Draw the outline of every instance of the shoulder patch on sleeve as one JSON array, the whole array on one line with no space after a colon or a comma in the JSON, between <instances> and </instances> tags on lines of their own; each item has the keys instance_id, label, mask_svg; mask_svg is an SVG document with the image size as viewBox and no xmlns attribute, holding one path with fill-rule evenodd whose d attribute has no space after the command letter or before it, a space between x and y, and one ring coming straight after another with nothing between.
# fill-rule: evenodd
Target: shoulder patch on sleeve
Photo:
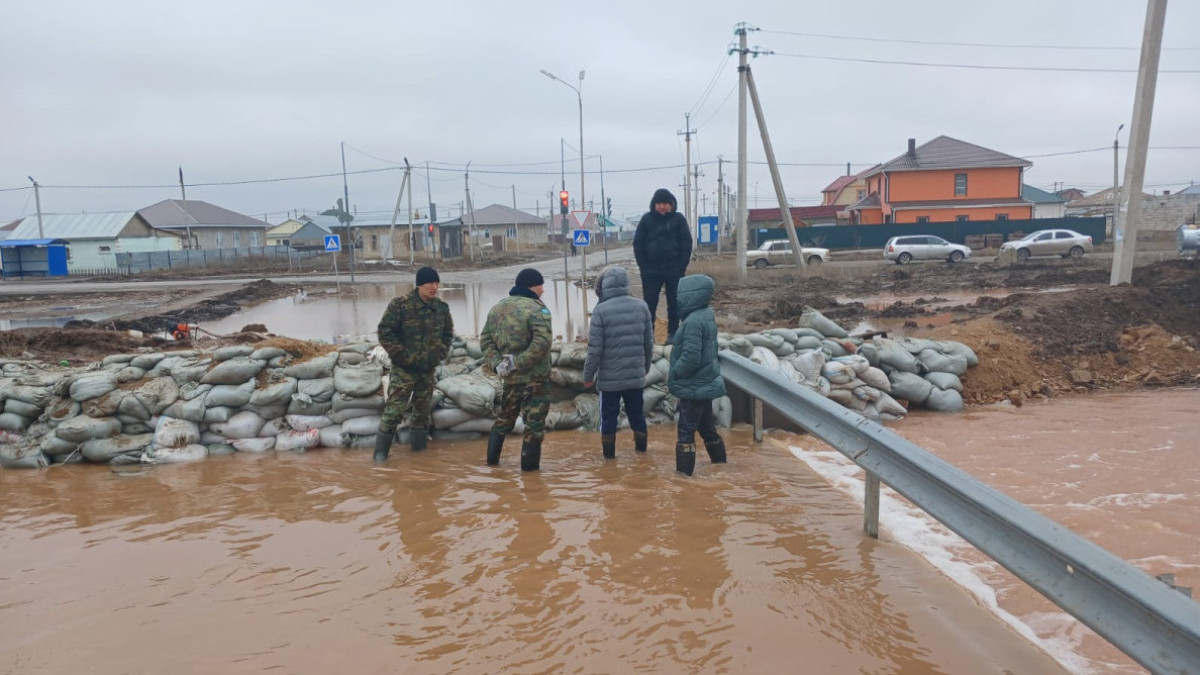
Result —
<instances>
[{"instance_id":1,"label":"shoulder patch on sleeve","mask_svg":"<svg viewBox=\"0 0 1200 675\"><path fill-rule=\"evenodd\" d=\"M547 308L543 307L540 312L546 315L550 315L550 310Z\"/></svg>"}]
</instances>

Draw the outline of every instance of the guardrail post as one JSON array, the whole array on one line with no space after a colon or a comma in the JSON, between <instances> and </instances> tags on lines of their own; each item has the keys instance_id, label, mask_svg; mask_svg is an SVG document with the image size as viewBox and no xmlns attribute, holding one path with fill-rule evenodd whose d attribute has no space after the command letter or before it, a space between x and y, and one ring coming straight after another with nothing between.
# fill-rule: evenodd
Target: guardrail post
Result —
<instances>
[{"instance_id":1,"label":"guardrail post","mask_svg":"<svg viewBox=\"0 0 1200 675\"><path fill-rule=\"evenodd\" d=\"M878 476L870 471L866 471L864 502L864 531L871 538L878 539L879 531L880 480Z\"/></svg>"},{"instance_id":2,"label":"guardrail post","mask_svg":"<svg viewBox=\"0 0 1200 675\"><path fill-rule=\"evenodd\" d=\"M761 399L756 397L752 399L753 401L753 437L756 442L761 442L763 439L763 408Z\"/></svg>"}]
</instances>

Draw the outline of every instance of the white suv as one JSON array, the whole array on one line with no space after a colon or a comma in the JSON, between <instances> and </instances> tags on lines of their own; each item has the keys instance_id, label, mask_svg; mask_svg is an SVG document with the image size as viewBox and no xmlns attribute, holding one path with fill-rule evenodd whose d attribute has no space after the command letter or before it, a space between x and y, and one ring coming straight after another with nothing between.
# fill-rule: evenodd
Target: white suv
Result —
<instances>
[{"instance_id":1,"label":"white suv","mask_svg":"<svg viewBox=\"0 0 1200 675\"><path fill-rule=\"evenodd\" d=\"M946 260L952 263L959 262L971 256L971 249L967 246L951 243L939 237L931 235L911 235L894 237L887 241L884 250L884 258L889 261L893 261L898 264L906 264L915 260Z\"/></svg>"}]
</instances>

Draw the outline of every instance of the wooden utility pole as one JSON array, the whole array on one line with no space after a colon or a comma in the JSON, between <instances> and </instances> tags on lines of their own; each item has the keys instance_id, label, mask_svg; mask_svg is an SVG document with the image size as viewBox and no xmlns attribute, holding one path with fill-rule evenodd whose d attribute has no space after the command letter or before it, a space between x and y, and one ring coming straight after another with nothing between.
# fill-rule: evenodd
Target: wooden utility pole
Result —
<instances>
[{"instance_id":1,"label":"wooden utility pole","mask_svg":"<svg viewBox=\"0 0 1200 675\"><path fill-rule=\"evenodd\" d=\"M1124 187L1120 192L1120 202L1115 214L1114 231L1115 244L1110 285L1131 282L1142 202L1141 198L1158 69L1167 0L1148 0L1146 17L1125 171Z\"/></svg>"}]
</instances>

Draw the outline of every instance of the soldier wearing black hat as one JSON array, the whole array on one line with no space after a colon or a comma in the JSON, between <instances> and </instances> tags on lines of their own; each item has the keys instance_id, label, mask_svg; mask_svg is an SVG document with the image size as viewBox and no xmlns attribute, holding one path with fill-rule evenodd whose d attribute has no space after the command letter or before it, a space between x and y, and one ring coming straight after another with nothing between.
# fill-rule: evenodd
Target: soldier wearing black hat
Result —
<instances>
[{"instance_id":1,"label":"soldier wearing black hat","mask_svg":"<svg viewBox=\"0 0 1200 675\"><path fill-rule=\"evenodd\" d=\"M436 366L447 356L454 335L449 306L436 296L441 283L438 273L432 266L417 270L413 292L391 300L378 326L379 343L387 351L392 363L387 400L381 418L375 446L374 462L386 462L395 433L407 409L409 416L409 440L413 451L423 450L426 444Z\"/></svg>"}]
</instances>

